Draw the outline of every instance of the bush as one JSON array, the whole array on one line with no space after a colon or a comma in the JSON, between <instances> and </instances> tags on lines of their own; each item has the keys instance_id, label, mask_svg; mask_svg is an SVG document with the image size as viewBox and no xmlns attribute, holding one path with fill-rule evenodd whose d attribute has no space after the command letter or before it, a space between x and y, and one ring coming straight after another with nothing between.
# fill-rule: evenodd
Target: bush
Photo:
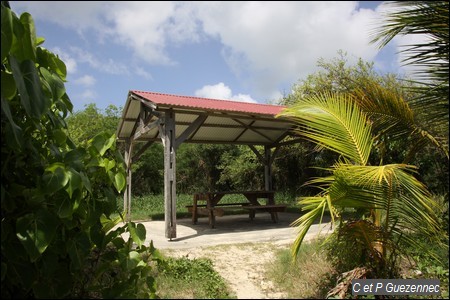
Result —
<instances>
[{"instance_id":1,"label":"bush","mask_svg":"<svg viewBox=\"0 0 450 300\"><path fill-rule=\"evenodd\" d=\"M83 146L76 146L67 135L65 119L73 108L64 86L66 66L55 54L40 46L44 40L35 36L34 22L30 14L24 12L19 18L10 10L8 2L1 2L2 33L1 42L1 112L1 153L2 157L1 188L2 243L1 252L1 298L78 298L93 297L116 298L154 297L156 290L153 278L149 275L152 268L149 262L159 260L156 249L143 246L146 233L143 224L129 223L113 230L120 220L109 218L116 208L116 197L125 187L124 162L116 148L115 137L101 133L90 140ZM129 232L129 238L126 242L121 235Z\"/></svg>"}]
</instances>

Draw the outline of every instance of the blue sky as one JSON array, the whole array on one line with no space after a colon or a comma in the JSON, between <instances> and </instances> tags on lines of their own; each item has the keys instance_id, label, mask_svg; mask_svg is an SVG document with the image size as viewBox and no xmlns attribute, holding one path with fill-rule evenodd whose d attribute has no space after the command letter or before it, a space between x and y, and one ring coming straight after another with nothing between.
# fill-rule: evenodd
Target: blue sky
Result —
<instances>
[{"instance_id":1,"label":"blue sky","mask_svg":"<svg viewBox=\"0 0 450 300\"><path fill-rule=\"evenodd\" d=\"M360 57L367 61L373 61L378 72L402 73L397 52L400 39L395 40L382 50L369 43L370 33L379 24L384 6L381 1L353 1L331 2L326 1L302 2L188 2L153 1L149 2L129 2L11 1L12 10L19 15L25 11L31 13L36 23L37 35L45 38L44 47L58 54L67 65L68 73L66 88L74 106L74 111L83 109L86 104L93 103L102 109L111 104L123 108L129 90L140 90L174 94L263 103L276 103L283 94L287 94L295 83L316 71L318 58L329 60L336 57L339 50L346 51L351 62Z\"/></svg>"}]
</instances>

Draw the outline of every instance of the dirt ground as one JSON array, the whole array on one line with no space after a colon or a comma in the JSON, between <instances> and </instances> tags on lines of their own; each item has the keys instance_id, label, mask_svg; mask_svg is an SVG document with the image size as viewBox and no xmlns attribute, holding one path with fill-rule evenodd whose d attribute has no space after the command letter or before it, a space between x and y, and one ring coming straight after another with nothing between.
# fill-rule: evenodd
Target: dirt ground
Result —
<instances>
[{"instance_id":1,"label":"dirt ground","mask_svg":"<svg viewBox=\"0 0 450 300\"><path fill-rule=\"evenodd\" d=\"M187 249L167 249L163 251L168 255L174 257L187 257L191 259L204 257L212 260L215 269L230 285L238 299L282 299L288 296L276 289L273 283L264 276L266 265L273 261L275 252L277 249L289 247L291 245L285 242L264 242L262 243L249 243L221 245L209 247L203 247Z\"/></svg>"},{"instance_id":2,"label":"dirt ground","mask_svg":"<svg viewBox=\"0 0 450 300\"><path fill-rule=\"evenodd\" d=\"M264 276L266 265L273 262L276 250L282 248L290 248L297 235L297 229L291 226L293 221L300 217L298 213L279 213L279 219L277 223L272 222L269 214L259 213L254 220L250 220L248 215L233 215L217 218L215 228L210 228L207 218L199 218L198 224L192 224L191 219L183 219L177 220L177 238L169 240L165 237L165 221L158 221L142 222L146 229L146 242L152 241L155 247L167 255L175 257L187 257L191 259L204 257L212 260L215 269L230 285L238 299L279 299L288 297L282 293ZM318 234L328 232L329 227L327 223L312 225L305 239L316 238Z\"/></svg>"}]
</instances>

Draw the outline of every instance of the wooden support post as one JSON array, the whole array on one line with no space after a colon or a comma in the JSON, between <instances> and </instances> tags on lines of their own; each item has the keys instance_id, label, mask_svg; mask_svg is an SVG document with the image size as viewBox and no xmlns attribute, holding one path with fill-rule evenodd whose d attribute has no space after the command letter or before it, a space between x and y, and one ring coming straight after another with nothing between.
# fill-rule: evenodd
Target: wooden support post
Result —
<instances>
[{"instance_id":1,"label":"wooden support post","mask_svg":"<svg viewBox=\"0 0 450 300\"><path fill-rule=\"evenodd\" d=\"M164 147L164 189L165 211L165 236L171 240L172 238L176 238L176 146L175 119L175 115L172 109L165 113L164 124L162 128L161 136Z\"/></svg>"},{"instance_id":2,"label":"wooden support post","mask_svg":"<svg viewBox=\"0 0 450 300\"><path fill-rule=\"evenodd\" d=\"M125 213L125 221L131 221L131 178L132 174L131 170L132 158L131 160L133 143L128 139L126 142L125 151L126 176L126 187L124 193L124 207L123 209Z\"/></svg>"},{"instance_id":3,"label":"wooden support post","mask_svg":"<svg viewBox=\"0 0 450 300\"><path fill-rule=\"evenodd\" d=\"M128 181L128 175L127 166L125 167L126 171L126 184L124 193L123 208L123 212L126 214L128 205L128 188L129 190ZM129 155L128 151L129 149L129 141L128 139L125 143L125 154L124 152L125 166ZM125 217L126 219L126 215L125 214Z\"/></svg>"},{"instance_id":4,"label":"wooden support post","mask_svg":"<svg viewBox=\"0 0 450 300\"><path fill-rule=\"evenodd\" d=\"M272 166L271 161L272 163L271 156L271 151L270 147L266 146L264 146L264 157L265 177L265 190L267 191L271 191L273 187L272 184Z\"/></svg>"},{"instance_id":5,"label":"wooden support post","mask_svg":"<svg viewBox=\"0 0 450 300\"><path fill-rule=\"evenodd\" d=\"M128 197L127 195L128 203L128 204L126 212L126 221L131 221L131 201L132 195L131 197L132 189L132 177L131 164L127 169L127 189Z\"/></svg>"},{"instance_id":6,"label":"wooden support post","mask_svg":"<svg viewBox=\"0 0 450 300\"><path fill-rule=\"evenodd\" d=\"M259 160L264 166L264 170L265 188L266 191L272 191L273 189L272 174L272 164L274 160L275 156L278 152L279 148L277 147L273 153L271 151L271 147L266 145L265 147L264 145L264 155L258 152L258 151L255 146L251 145L249 145L250 148L255 154Z\"/></svg>"}]
</instances>

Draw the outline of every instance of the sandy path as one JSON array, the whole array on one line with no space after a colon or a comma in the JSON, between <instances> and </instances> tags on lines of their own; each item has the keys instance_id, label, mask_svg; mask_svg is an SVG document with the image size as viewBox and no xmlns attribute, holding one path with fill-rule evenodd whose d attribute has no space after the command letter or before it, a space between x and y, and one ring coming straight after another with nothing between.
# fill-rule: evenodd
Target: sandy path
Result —
<instances>
[{"instance_id":1,"label":"sandy path","mask_svg":"<svg viewBox=\"0 0 450 300\"><path fill-rule=\"evenodd\" d=\"M177 239L170 241L165 238L165 226L164 221L143 222L148 234L146 242L152 241L157 249L169 256L175 257L202 258L208 258L212 260L215 270L227 281L238 299L277 299L286 298L287 296L276 290L272 283L264 276L266 266L274 259L276 250L282 248L288 248L294 241L297 235L296 228L289 226L300 214L290 213L280 213L278 223L274 224L271 220L269 214L260 214L253 221L249 221L248 215L231 215L220 218L216 227L212 230L208 225L207 218L200 218L198 225L192 225L190 218L178 220L177 231ZM319 233L326 233L329 228L326 224L313 224L305 237L305 241L311 238L317 237Z\"/></svg>"},{"instance_id":2,"label":"sandy path","mask_svg":"<svg viewBox=\"0 0 450 300\"><path fill-rule=\"evenodd\" d=\"M187 249L167 249L163 251L168 255L174 257L179 257L186 256L191 259L204 257L212 260L215 269L230 285L238 299L278 299L287 298L284 294L276 290L273 285L264 275L266 264L270 262L274 259L274 254L277 249L290 247L286 242L269 242L267 243L252 243L244 244L224 245L209 247L203 247Z\"/></svg>"}]
</instances>

